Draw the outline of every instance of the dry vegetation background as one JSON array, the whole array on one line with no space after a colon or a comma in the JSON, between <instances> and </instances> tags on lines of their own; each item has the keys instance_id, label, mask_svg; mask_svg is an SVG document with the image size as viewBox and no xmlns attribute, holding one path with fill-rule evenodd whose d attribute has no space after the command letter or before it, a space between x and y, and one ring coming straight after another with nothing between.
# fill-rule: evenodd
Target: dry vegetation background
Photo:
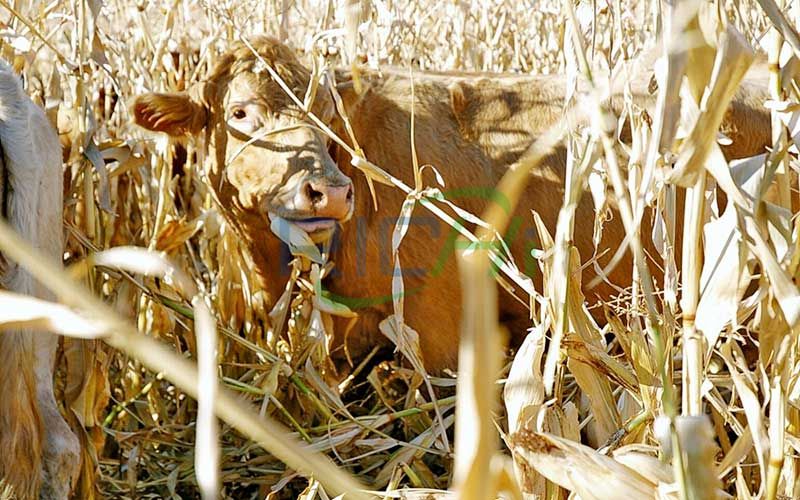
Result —
<instances>
[{"instance_id":1,"label":"dry vegetation background","mask_svg":"<svg viewBox=\"0 0 800 500\"><path fill-rule=\"evenodd\" d=\"M220 382L290 428L296 436L368 485L395 499L403 487L446 489L453 479L454 380L432 379L442 398L430 402L420 373L399 363L369 366L338 387L305 360L313 286L302 276L285 335L276 336L261 291L254 288L249 264L213 202L190 143L181 152L131 126L128 104L141 91L183 90L201 78L230 40L259 33L273 34L300 49L328 52L333 63L346 64L353 57L375 67L390 64L421 69L551 73L569 70L567 18L561 1L372 0L360 2L289 0L203 2L138 0L29 2L0 0L1 52L23 74L28 91L45 106L65 142L65 259L73 276L143 332L169 345L184 358L197 359L192 294L203 296L217 322ZM502 370L507 409L492 409L493 421L476 422L475 440L482 425L513 432L520 426L550 434L520 434L511 443L517 454L516 478L525 478L523 490L547 498L567 498L567 488L586 498L675 498L679 490L691 498L712 498L718 488L738 498L799 498L800 411L797 381L797 328L789 326L800 295L792 282L799 264L797 226L787 225L783 247L769 239L750 256L784 277L761 277L749 299L733 298L739 326L725 326L715 349L692 380L699 385L711 425L690 418L663 425L653 420L665 410L654 350L667 345L668 377L680 388L683 372L680 316L664 313L661 339L645 333L645 308L623 301L617 317L601 330L580 309L582 298L574 293L568 298L571 326L560 344L570 360L549 373L544 366L550 335L563 325L542 311L514 366ZM197 403L161 375L145 369L140 361L100 342L65 339L59 362L61 395L69 419L82 433L85 455L77 498L191 498L197 496L194 462ZM230 498L327 498L321 483L299 474L224 423L220 424L222 497ZM657 2L600 2L579 5L578 16L587 28L587 53L596 68L616 68L655 39ZM134 246L164 253L197 290L188 293L163 277L145 277L90 258L93 253L119 246ZM722 5L735 27L753 44L773 48L764 36L770 24L757 3L737 0ZM513 499L518 492L510 459L493 459L491 469L496 480L460 470L460 483L484 482ZM770 164L796 167L795 155ZM684 475L673 473L674 458L681 458Z\"/></svg>"}]
</instances>

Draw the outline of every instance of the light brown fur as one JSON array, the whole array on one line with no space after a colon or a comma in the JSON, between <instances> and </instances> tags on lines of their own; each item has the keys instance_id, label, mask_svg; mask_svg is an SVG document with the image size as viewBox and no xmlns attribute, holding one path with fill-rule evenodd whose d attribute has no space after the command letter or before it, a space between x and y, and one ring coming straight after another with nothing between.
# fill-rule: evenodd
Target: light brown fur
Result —
<instances>
[{"instance_id":1,"label":"light brown fur","mask_svg":"<svg viewBox=\"0 0 800 500\"><path fill-rule=\"evenodd\" d=\"M558 121L564 105L562 77L478 76L462 74L416 74L414 81L415 145L420 165L432 164L444 178L447 197L474 214L482 213L492 189L508 168L534 140ZM336 324L337 344L348 346L355 357L382 341L376 324L391 313L391 233L405 195L397 189L377 185L378 210L374 211L365 177L351 166L349 156L337 146L330 149L339 169L326 168L330 177L345 174L353 180L356 195L354 219L344 224L333 257L338 272L327 281L328 289L360 314L358 323L344 340L344 322ZM409 324L418 331L426 365L432 372L456 365L461 298L452 246L455 234L449 227L419 206L400 250L405 280L405 315ZM383 74L364 73L365 91L359 95L347 81L338 86L355 133L368 159L413 186L410 130L411 106L411 79L400 71ZM270 234L265 208L277 202L275 181L289 178L290 168L284 166L275 175L269 173L285 160L250 147L247 176L241 175L241 165L229 165L216 191L225 214L243 238L273 299L283 288L287 274L279 257L282 245ZM553 232L563 197L565 155L563 149L550 156L531 176L528 187L514 212L515 220L507 237L518 265L541 286L538 267L529 252L539 246L530 211L536 210ZM769 115L759 106L765 95L759 88L745 87L728 113L723 129L735 142L725 150L728 157L737 158L760 153L769 141ZM209 114L206 130L216 154L215 176L224 167L226 135L219 119L232 74L253 69L255 58L246 47L236 46L209 78L202 96L190 102L201 103ZM298 96L304 95L309 76L289 49L268 38L253 40L254 47L285 78ZM266 74L250 74L271 112L279 115L274 124L298 123L308 120L276 93L277 86ZM596 253L592 240L594 217L592 203L586 195L577 208L573 241L585 262ZM500 304L500 318L519 339L529 325L526 307L517 299L504 295ZM598 260L603 265L624 238L618 215L606 225L600 250L612 250ZM144 95L134 104L137 122L150 129L163 130L142 116L157 113L159 95ZM331 96L320 92L313 108L344 138L343 122L330 115ZM631 262L627 258L608 276L614 284L629 285ZM615 289L605 283L587 292L589 298L611 296ZM644 106L651 106L654 98L640 89L635 98ZM186 117L170 129L174 135L186 134ZM589 265L583 278L585 282L595 275ZM237 186L225 177L250 180ZM313 148L323 164L328 156ZM349 74L340 71L338 78L345 81ZM307 142L325 140L317 136Z\"/></svg>"},{"instance_id":2,"label":"light brown fur","mask_svg":"<svg viewBox=\"0 0 800 500\"><path fill-rule=\"evenodd\" d=\"M78 440L60 414L53 392L53 373L58 337L47 332L14 329L0 332L0 476L19 499L41 498L54 499L67 498L75 480L80 461ZM62 233L62 190L61 155L58 137L42 111L34 105L23 91L19 79L5 63L0 63L0 144L2 148L0 186L3 217L20 235L54 261L60 262L63 250ZM48 299L51 294L26 271L13 263L3 261L4 265L0 270L0 288Z\"/></svg>"},{"instance_id":3,"label":"light brown fur","mask_svg":"<svg viewBox=\"0 0 800 500\"><path fill-rule=\"evenodd\" d=\"M466 193L451 200L474 214L481 214L487 206L487 196L475 192L474 187L492 188L529 145L562 117L565 81L560 76L535 76L473 77L461 74L427 76L423 74L414 77L415 144L419 163L434 165L446 183L445 192ZM341 90L354 131L368 159L413 186L410 129L411 81L407 74L395 73L388 76L367 75L367 92L357 97L351 86L343 85ZM426 363L434 369L455 366L461 301L455 259L451 250L443 268L417 276L406 274L405 290L421 290L406 297L405 312L409 323L418 330ZM540 248L530 211L537 211L553 235L564 196L565 153L562 148L545 160L531 175L525 192L514 212L515 227L508 243L519 267L542 289L540 270L530 255L531 248ZM358 228L351 223L343 228L341 251L335 258L342 278L330 280L330 289L345 297L385 297L391 290L389 230L375 231L374 224L365 231L367 258L355 256L357 250L347 243L356 240ZM728 158L741 158L761 153L770 142L770 120L762 104L767 98L766 89L748 82L741 87L720 129L734 142L723 149ZM414 212L431 224L412 225L400 248L403 266L432 270L454 231L420 207ZM604 267L626 235L618 213L604 225L603 238L597 250L593 243L594 208L587 192L577 207L573 241L584 263L594 257ZM347 338L355 354L370 349L377 339L377 322L391 313L391 301L370 308ZM520 341L530 324L524 304L503 293L499 305L501 321L505 322L513 336ZM357 198L355 214L369 214L372 210L365 178L349 166L349 158L340 150L339 166L354 179ZM398 214L405 195L397 189L376 186L380 208L370 221ZM607 277L616 286L629 287L632 263L629 252ZM614 287L603 281L597 287L585 291L591 304L595 298L608 299L617 293ZM644 84L633 88L636 103L651 109L656 99L645 91ZM593 266L585 266L583 284L596 277ZM643 222L642 234L649 237L650 225L648 215ZM658 279L661 262L651 262L651 268ZM658 256L651 244L645 244L651 258Z\"/></svg>"}]
</instances>

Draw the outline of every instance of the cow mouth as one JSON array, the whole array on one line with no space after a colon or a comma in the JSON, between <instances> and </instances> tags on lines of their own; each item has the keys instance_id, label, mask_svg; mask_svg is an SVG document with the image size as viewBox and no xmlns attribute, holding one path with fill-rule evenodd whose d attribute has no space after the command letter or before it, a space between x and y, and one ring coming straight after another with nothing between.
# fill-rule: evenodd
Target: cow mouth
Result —
<instances>
[{"instance_id":1,"label":"cow mouth","mask_svg":"<svg viewBox=\"0 0 800 500\"><path fill-rule=\"evenodd\" d=\"M311 217L293 216L288 214L284 215L280 215L270 212L269 217L271 221L282 220L294 227L304 232L314 244L323 244L332 238L338 224L345 222L349 217L343 219L330 217ZM280 238L286 240L279 235ZM289 233L284 233L288 236Z\"/></svg>"},{"instance_id":2,"label":"cow mouth","mask_svg":"<svg viewBox=\"0 0 800 500\"><path fill-rule=\"evenodd\" d=\"M313 235L319 233L332 231L336 226L338 220L333 218L319 217L310 217L312 218L296 219L286 219L290 222L302 229L310 235Z\"/></svg>"}]
</instances>

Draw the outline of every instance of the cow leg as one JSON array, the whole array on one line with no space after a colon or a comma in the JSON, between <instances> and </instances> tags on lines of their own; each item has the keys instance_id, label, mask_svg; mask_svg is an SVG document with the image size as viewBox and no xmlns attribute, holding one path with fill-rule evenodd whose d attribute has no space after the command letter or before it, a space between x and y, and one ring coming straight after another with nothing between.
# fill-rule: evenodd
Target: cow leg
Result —
<instances>
[{"instance_id":1,"label":"cow leg","mask_svg":"<svg viewBox=\"0 0 800 500\"><path fill-rule=\"evenodd\" d=\"M34 498L39 490L42 447L41 439L43 427L37 405L35 375L32 370L35 359L33 336L29 331L12 330L0 333L0 479L12 488L13 494L19 498Z\"/></svg>"},{"instance_id":2,"label":"cow leg","mask_svg":"<svg viewBox=\"0 0 800 500\"><path fill-rule=\"evenodd\" d=\"M35 365L38 405L45 430L43 438L42 487L40 493L40 499L67 499L78 477L80 465L80 442L60 413L53 393L53 370L58 340L57 336L47 332L37 332L34 343L36 351L36 367Z\"/></svg>"}]
</instances>

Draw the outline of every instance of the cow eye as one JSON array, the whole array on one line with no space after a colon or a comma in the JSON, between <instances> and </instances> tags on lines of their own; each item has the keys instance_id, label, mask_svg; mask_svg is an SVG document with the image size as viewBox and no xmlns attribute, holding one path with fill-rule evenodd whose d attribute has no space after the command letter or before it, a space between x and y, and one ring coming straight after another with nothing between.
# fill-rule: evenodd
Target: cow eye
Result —
<instances>
[{"instance_id":1,"label":"cow eye","mask_svg":"<svg viewBox=\"0 0 800 500\"><path fill-rule=\"evenodd\" d=\"M245 119L247 115L244 109L238 108L233 111L232 115L234 119L240 120Z\"/></svg>"}]
</instances>

